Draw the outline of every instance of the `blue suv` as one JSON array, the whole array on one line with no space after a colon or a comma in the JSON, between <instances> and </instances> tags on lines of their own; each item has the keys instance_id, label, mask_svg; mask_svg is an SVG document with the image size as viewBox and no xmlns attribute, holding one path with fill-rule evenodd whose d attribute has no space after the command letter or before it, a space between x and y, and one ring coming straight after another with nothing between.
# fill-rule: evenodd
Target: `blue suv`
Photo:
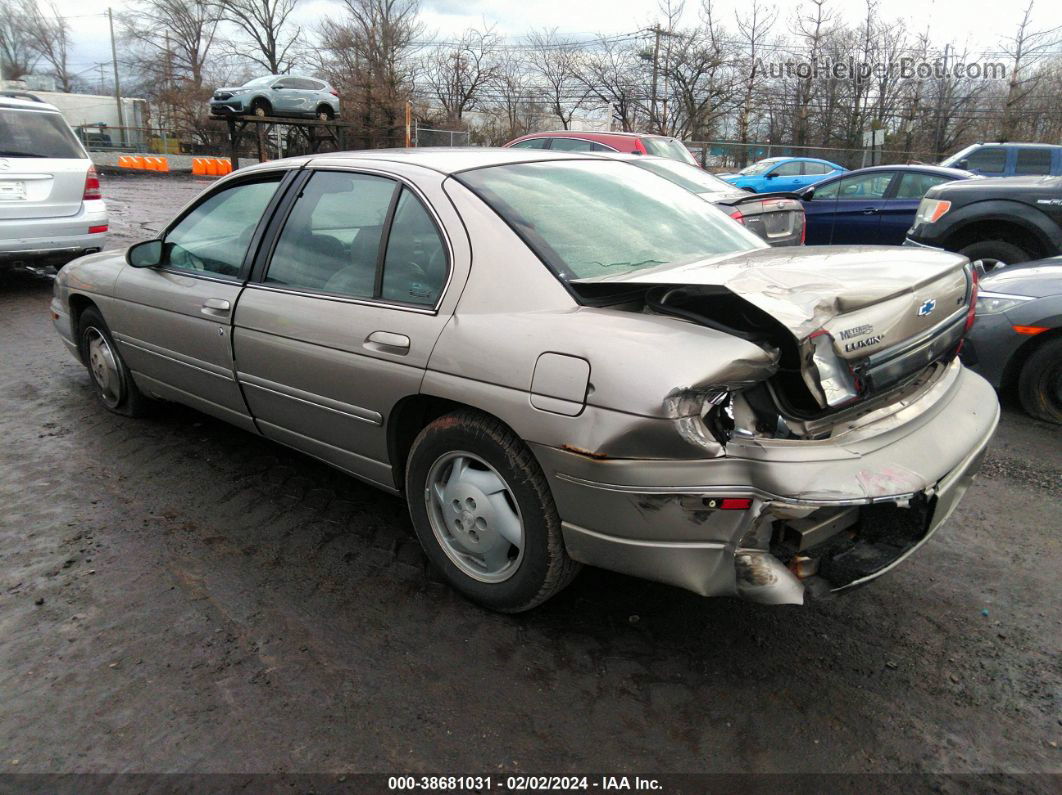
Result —
<instances>
[{"instance_id":1,"label":"blue suv","mask_svg":"<svg viewBox=\"0 0 1062 795\"><path fill-rule=\"evenodd\" d=\"M1045 144L1023 143L976 143L942 161L941 166L963 169L985 177L1031 176L1062 176L1062 146Z\"/></svg>"}]
</instances>

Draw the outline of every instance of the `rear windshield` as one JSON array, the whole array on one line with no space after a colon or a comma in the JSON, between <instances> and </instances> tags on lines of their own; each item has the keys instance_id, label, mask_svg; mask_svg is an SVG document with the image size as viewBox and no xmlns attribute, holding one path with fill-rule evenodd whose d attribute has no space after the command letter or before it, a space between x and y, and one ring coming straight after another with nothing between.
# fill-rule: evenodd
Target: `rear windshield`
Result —
<instances>
[{"instance_id":1,"label":"rear windshield","mask_svg":"<svg viewBox=\"0 0 1062 795\"><path fill-rule=\"evenodd\" d=\"M646 137L641 140L646 149L648 154L663 157L688 163L695 163L693 156L685 146L675 139Z\"/></svg>"},{"instance_id":2,"label":"rear windshield","mask_svg":"<svg viewBox=\"0 0 1062 795\"><path fill-rule=\"evenodd\" d=\"M734 193L737 189L732 185L704 171L699 167L669 160L651 159L636 159L627 162L656 174L696 194L727 193Z\"/></svg>"},{"instance_id":3,"label":"rear windshield","mask_svg":"<svg viewBox=\"0 0 1062 795\"><path fill-rule=\"evenodd\" d=\"M688 191L656 175L621 162L603 161L552 161L488 167L465 172L456 176L499 214L558 276L565 280L618 275L657 265L687 263L719 255L767 247L763 241L720 211Z\"/></svg>"},{"instance_id":4,"label":"rear windshield","mask_svg":"<svg viewBox=\"0 0 1062 795\"><path fill-rule=\"evenodd\" d=\"M83 159L87 157L82 147L64 120L58 113L0 108L0 157Z\"/></svg>"}]
</instances>

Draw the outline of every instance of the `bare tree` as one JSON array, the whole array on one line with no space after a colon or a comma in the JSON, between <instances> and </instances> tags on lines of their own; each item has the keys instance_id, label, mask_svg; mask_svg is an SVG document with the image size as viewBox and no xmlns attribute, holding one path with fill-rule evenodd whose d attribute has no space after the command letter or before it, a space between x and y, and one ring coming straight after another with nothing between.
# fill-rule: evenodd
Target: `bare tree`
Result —
<instances>
[{"instance_id":1,"label":"bare tree","mask_svg":"<svg viewBox=\"0 0 1062 795\"><path fill-rule=\"evenodd\" d=\"M581 59L577 73L579 78L585 86L589 95L611 107L613 120L618 122L622 131L633 131L639 119L639 111L645 106L643 85L646 78L644 63L637 48L628 42L617 42L605 36L598 38L597 46Z\"/></svg>"},{"instance_id":2,"label":"bare tree","mask_svg":"<svg viewBox=\"0 0 1062 795\"><path fill-rule=\"evenodd\" d=\"M764 41L769 34L777 18L777 10L773 7L764 7L759 0L753 0L746 14L736 14L737 27L742 53L738 60L738 68L742 73L740 77L740 103L738 107L738 136L741 144L740 165L744 167L747 161L750 122L754 111L753 104L762 76L759 68Z\"/></svg>"},{"instance_id":3,"label":"bare tree","mask_svg":"<svg viewBox=\"0 0 1062 795\"><path fill-rule=\"evenodd\" d=\"M1039 61L1060 42L1059 33L1062 27L1035 30L1031 27L1034 2L1030 0L1014 35L1004 43L1005 50L1011 57L1012 61L1008 86L1000 128L1000 141L1012 140L1018 124L1019 114L1026 99L1037 87L1039 72L1033 70L1030 75L1030 68Z\"/></svg>"},{"instance_id":4,"label":"bare tree","mask_svg":"<svg viewBox=\"0 0 1062 795\"><path fill-rule=\"evenodd\" d=\"M418 39L424 31L418 17L418 0L343 0L346 14L342 20L328 20L321 26L322 48L321 69L338 88L353 110L346 114L361 122L364 146L394 145L400 142L399 125L403 105L411 96L416 67L416 56L419 49Z\"/></svg>"},{"instance_id":5,"label":"bare tree","mask_svg":"<svg viewBox=\"0 0 1062 795\"><path fill-rule=\"evenodd\" d=\"M714 19L710 0L702 5L700 25L694 29L675 33L665 68L669 106L666 132L679 137L691 136L696 140L704 140L710 137L714 127L723 120L732 107L734 92L733 74L728 68L732 58L725 48L724 39Z\"/></svg>"},{"instance_id":6,"label":"bare tree","mask_svg":"<svg viewBox=\"0 0 1062 795\"><path fill-rule=\"evenodd\" d=\"M139 51L134 54L137 69L161 75L174 85L190 85L196 88L202 87L205 73L217 33L220 9L197 0L140 0L133 10L120 15L123 37Z\"/></svg>"},{"instance_id":7,"label":"bare tree","mask_svg":"<svg viewBox=\"0 0 1062 795\"><path fill-rule=\"evenodd\" d=\"M528 66L540 86L543 102L550 112L560 119L563 129L570 129L572 119L587 100L589 92L579 75L578 56L576 44L572 40L558 36L556 29L531 32L529 36Z\"/></svg>"},{"instance_id":8,"label":"bare tree","mask_svg":"<svg viewBox=\"0 0 1062 795\"><path fill-rule=\"evenodd\" d=\"M16 80L32 72L39 58L29 31L29 21L26 17L22 4L16 0L0 0L0 77L9 80Z\"/></svg>"},{"instance_id":9,"label":"bare tree","mask_svg":"<svg viewBox=\"0 0 1062 795\"><path fill-rule=\"evenodd\" d=\"M809 0L811 7L806 14L799 8L793 27L804 56L807 60L809 76L805 79L798 79L796 86L796 113L793 124L793 142L798 146L805 146L809 139L809 121L811 106L817 95L819 83L816 74L822 60L825 43L834 14L826 8L827 0Z\"/></svg>"},{"instance_id":10,"label":"bare tree","mask_svg":"<svg viewBox=\"0 0 1062 795\"><path fill-rule=\"evenodd\" d=\"M436 47L427 57L424 68L424 76L433 96L442 106L450 124L460 123L465 112L476 109L485 90L489 88L499 74L498 51L499 39L491 26L483 30L469 29L454 44Z\"/></svg>"},{"instance_id":11,"label":"bare tree","mask_svg":"<svg viewBox=\"0 0 1062 795\"><path fill-rule=\"evenodd\" d=\"M221 19L234 25L253 43L254 48L249 51L242 49L235 51L268 70L270 74L281 74L290 71L295 61L295 46L302 28L288 22L300 0L206 0L215 8Z\"/></svg>"},{"instance_id":12,"label":"bare tree","mask_svg":"<svg viewBox=\"0 0 1062 795\"><path fill-rule=\"evenodd\" d=\"M34 52L50 66L51 72L63 92L70 92L73 87L74 75L70 72L68 57L70 42L70 25L59 13L55 5L50 3L46 7L36 0L23 0L22 11L30 44Z\"/></svg>"},{"instance_id":13,"label":"bare tree","mask_svg":"<svg viewBox=\"0 0 1062 795\"><path fill-rule=\"evenodd\" d=\"M499 137L506 141L532 131L539 116L543 115L542 107L532 89L532 78L520 51L510 49L501 54L492 87L497 97L497 105L504 118L505 128Z\"/></svg>"}]
</instances>

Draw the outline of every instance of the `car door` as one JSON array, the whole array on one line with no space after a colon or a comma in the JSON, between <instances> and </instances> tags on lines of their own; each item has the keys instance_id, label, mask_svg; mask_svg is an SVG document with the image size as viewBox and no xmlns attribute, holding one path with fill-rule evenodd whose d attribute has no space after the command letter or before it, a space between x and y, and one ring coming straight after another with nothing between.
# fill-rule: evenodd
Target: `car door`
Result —
<instances>
[{"instance_id":1,"label":"car door","mask_svg":"<svg viewBox=\"0 0 1062 795\"><path fill-rule=\"evenodd\" d=\"M896 173L890 170L850 175L816 187L811 203L818 211L816 215L816 242L822 244L875 244L879 242L881 215L885 195Z\"/></svg>"},{"instance_id":2,"label":"car door","mask_svg":"<svg viewBox=\"0 0 1062 795\"><path fill-rule=\"evenodd\" d=\"M802 171L802 161L792 160L783 163L777 166L765 175L764 184L758 191L762 192L793 191L803 186L801 179Z\"/></svg>"},{"instance_id":3,"label":"car door","mask_svg":"<svg viewBox=\"0 0 1062 795\"><path fill-rule=\"evenodd\" d=\"M299 112L301 102L299 92L296 87L294 78L283 78L273 83L271 93L271 102L274 112L279 112L286 115Z\"/></svg>"},{"instance_id":4,"label":"car door","mask_svg":"<svg viewBox=\"0 0 1062 795\"><path fill-rule=\"evenodd\" d=\"M882 205L878 239L879 243L887 245L900 245L905 241L907 231L912 226L916 212L923 196L931 187L953 180L953 176L913 171L899 172L899 177L893 181Z\"/></svg>"},{"instance_id":5,"label":"car door","mask_svg":"<svg viewBox=\"0 0 1062 795\"><path fill-rule=\"evenodd\" d=\"M1004 176L1007 171L1007 148L1000 146L982 146L963 159L957 166L983 176L990 177Z\"/></svg>"},{"instance_id":6,"label":"car door","mask_svg":"<svg viewBox=\"0 0 1062 795\"><path fill-rule=\"evenodd\" d=\"M278 196L285 172L259 173L219 187L203 197L177 219L162 237L162 261L158 267L144 268L125 267L119 274L114 289L116 307L107 318L122 353L140 388L150 394L182 402L236 424L254 429L234 375L231 335L232 315L249 270L251 257Z\"/></svg>"},{"instance_id":7,"label":"car door","mask_svg":"<svg viewBox=\"0 0 1062 795\"><path fill-rule=\"evenodd\" d=\"M1014 174L1018 176L1041 175L1051 175L1052 169L1053 150L1048 147L1017 147L1016 152L1016 157Z\"/></svg>"},{"instance_id":8,"label":"car door","mask_svg":"<svg viewBox=\"0 0 1062 795\"><path fill-rule=\"evenodd\" d=\"M418 392L430 353L457 299L442 303L454 261L453 247L438 214L418 188L386 172L319 169L306 174L282 227L276 231L236 309L234 340L238 379L260 431L266 436L302 450L369 481L394 490L387 445L386 423L396 402ZM441 174L425 178L439 181L437 207L442 207ZM459 221L450 219L449 228L459 228Z\"/></svg>"}]
</instances>

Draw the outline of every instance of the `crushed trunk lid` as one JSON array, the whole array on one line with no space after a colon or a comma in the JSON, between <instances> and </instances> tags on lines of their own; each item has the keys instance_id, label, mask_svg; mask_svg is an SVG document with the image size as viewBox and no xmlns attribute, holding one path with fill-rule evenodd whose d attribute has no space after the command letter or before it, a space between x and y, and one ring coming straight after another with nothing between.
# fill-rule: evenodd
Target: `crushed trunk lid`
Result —
<instances>
[{"instance_id":1,"label":"crushed trunk lid","mask_svg":"<svg viewBox=\"0 0 1062 795\"><path fill-rule=\"evenodd\" d=\"M785 249L761 249L683 264L657 266L611 276L572 280L577 290L615 290L624 286L657 288L656 308L683 307L679 315L695 321L702 314L705 324L716 325L720 320L739 333L749 333L763 314L790 333L790 340L770 339L779 348L796 346L789 363L798 365L802 379L820 408L835 408L886 388L920 371L954 350L961 339L972 296L972 273L966 257L942 251L892 247L800 247ZM760 313L730 310L722 300L734 296Z\"/></svg>"}]
</instances>

